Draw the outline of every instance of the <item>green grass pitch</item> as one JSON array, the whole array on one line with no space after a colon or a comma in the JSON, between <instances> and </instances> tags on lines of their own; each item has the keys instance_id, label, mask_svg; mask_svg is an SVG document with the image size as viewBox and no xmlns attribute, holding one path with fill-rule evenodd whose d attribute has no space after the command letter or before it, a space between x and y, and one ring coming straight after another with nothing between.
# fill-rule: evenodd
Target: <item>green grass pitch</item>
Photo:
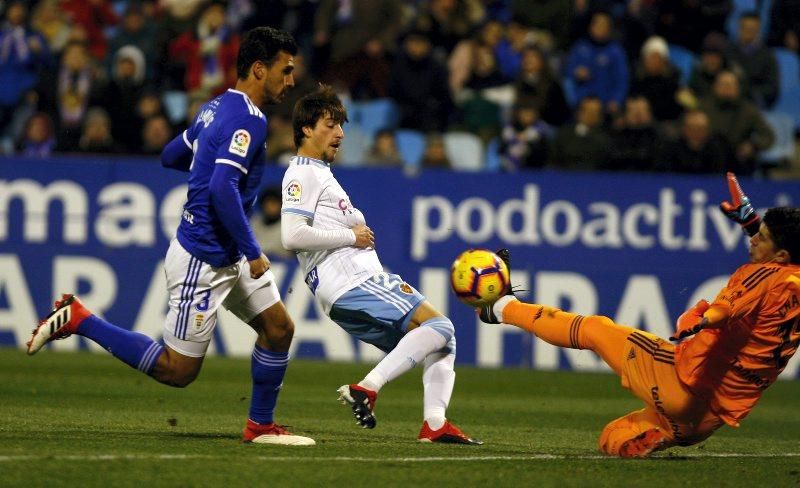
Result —
<instances>
[{"instance_id":1,"label":"green grass pitch","mask_svg":"<svg viewBox=\"0 0 800 488\"><path fill-rule=\"evenodd\" d=\"M368 365L305 361L291 362L279 403L277 421L317 440L315 447L241 445L239 441L250 397L249 360L208 357L199 378L185 390L162 386L105 354L61 353L45 350L32 358L15 349L0 349L0 486L372 486L750 486L800 486L800 381L782 381L772 387L740 429L724 428L700 446L672 449L647 460L623 460L599 456L596 446L597 435L607 422L640 406L640 402L623 390L612 374L586 374L508 369L486 370L460 367L448 416L471 435L485 440L484 446L434 445L416 443L422 412L420 368L384 387L377 405L378 428L364 431L356 426L348 409L336 402L336 387L359 379L370 369Z\"/></svg>"}]
</instances>

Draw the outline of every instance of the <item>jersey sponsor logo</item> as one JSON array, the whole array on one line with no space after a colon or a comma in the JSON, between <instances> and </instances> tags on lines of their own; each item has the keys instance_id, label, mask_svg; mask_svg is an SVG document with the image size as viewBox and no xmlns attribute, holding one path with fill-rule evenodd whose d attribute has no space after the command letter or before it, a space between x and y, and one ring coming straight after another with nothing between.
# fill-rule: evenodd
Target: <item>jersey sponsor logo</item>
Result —
<instances>
[{"instance_id":1,"label":"jersey sponsor logo","mask_svg":"<svg viewBox=\"0 0 800 488\"><path fill-rule=\"evenodd\" d=\"M213 122L215 114L213 110L209 109L204 109L197 117L197 123L203 123L205 129Z\"/></svg>"},{"instance_id":2,"label":"jersey sponsor logo","mask_svg":"<svg viewBox=\"0 0 800 488\"><path fill-rule=\"evenodd\" d=\"M251 141L251 137L248 131L240 129L235 131L231 140L229 147L229 152L244 157L246 156Z\"/></svg>"},{"instance_id":3,"label":"jersey sponsor logo","mask_svg":"<svg viewBox=\"0 0 800 488\"><path fill-rule=\"evenodd\" d=\"M182 215L183 220L184 220L191 224L194 224L194 215L188 211L189 210L184 209Z\"/></svg>"},{"instance_id":4,"label":"jersey sponsor logo","mask_svg":"<svg viewBox=\"0 0 800 488\"><path fill-rule=\"evenodd\" d=\"M302 195L302 186L298 181L294 180L288 184L286 188L284 197L284 201L288 203L299 203Z\"/></svg>"},{"instance_id":5,"label":"jersey sponsor logo","mask_svg":"<svg viewBox=\"0 0 800 488\"><path fill-rule=\"evenodd\" d=\"M307 285L310 289L313 295L315 291L319 284L319 278L316 266L305 276L305 281Z\"/></svg>"}]
</instances>

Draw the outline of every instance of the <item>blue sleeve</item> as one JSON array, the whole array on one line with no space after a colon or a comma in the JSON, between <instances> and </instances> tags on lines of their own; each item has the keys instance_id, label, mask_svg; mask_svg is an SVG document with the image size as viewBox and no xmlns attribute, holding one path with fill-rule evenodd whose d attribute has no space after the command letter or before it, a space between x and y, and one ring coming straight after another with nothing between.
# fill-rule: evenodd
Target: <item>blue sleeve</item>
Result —
<instances>
[{"instance_id":1,"label":"blue sleeve","mask_svg":"<svg viewBox=\"0 0 800 488\"><path fill-rule=\"evenodd\" d=\"M187 131L184 131L167 144L162 151L161 156L162 167L174 169L181 171L188 172L190 168L193 157L193 150L187 138Z\"/></svg>"},{"instance_id":2,"label":"blue sleeve","mask_svg":"<svg viewBox=\"0 0 800 488\"><path fill-rule=\"evenodd\" d=\"M249 260L257 259L261 254L261 249L255 238L244 211L239 190L239 183L242 173L237 168L224 164L215 164L209 184L209 190L211 201L221 221L236 243L238 248L245 256Z\"/></svg>"},{"instance_id":3,"label":"blue sleeve","mask_svg":"<svg viewBox=\"0 0 800 488\"><path fill-rule=\"evenodd\" d=\"M260 153L264 146L266 139L266 120L262 117L250 114L246 114L228 121L220 128L217 153L215 159L215 163L233 166L237 168L244 174L248 173L255 156Z\"/></svg>"},{"instance_id":4,"label":"blue sleeve","mask_svg":"<svg viewBox=\"0 0 800 488\"><path fill-rule=\"evenodd\" d=\"M612 89L611 99L615 101L622 107L627 96L629 85L629 73L627 59L625 53L619 45L615 45L612 49L611 54L611 60L614 80L611 85Z\"/></svg>"}]
</instances>

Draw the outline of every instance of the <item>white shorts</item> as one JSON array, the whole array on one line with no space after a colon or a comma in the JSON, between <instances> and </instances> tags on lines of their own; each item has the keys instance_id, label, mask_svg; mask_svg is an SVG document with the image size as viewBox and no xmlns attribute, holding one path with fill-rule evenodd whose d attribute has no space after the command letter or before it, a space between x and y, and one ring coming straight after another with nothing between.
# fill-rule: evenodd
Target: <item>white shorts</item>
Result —
<instances>
[{"instance_id":1,"label":"white shorts","mask_svg":"<svg viewBox=\"0 0 800 488\"><path fill-rule=\"evenodd\" d=\"M253 318L279 301L280 297L273 274L270 270L257 279L250 278L248 261L244 257L237 263L227 267L215 268L199 260L187 252L177 240L173 239L168 250L164 264L169 298L169 309L165 323L164 342L172 349L189 357L203 357L212 338L217 321L217 311L221 304L245 323L249 323Z\"/></svg>"}]
</instances>

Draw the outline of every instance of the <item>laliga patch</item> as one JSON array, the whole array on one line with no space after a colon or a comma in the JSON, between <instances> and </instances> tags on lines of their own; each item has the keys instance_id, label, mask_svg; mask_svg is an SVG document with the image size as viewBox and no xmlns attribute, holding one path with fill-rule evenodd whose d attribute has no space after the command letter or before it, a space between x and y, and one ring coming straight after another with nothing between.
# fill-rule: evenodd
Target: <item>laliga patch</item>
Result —
<instances>
[{"instance_id":1,"label":"laliga patch","mask_svg":"<svg viewBox=\"0 0 800 488\"><path fill-rule=\"evenodd\" d=\"M299 203L302 195L302 187L300 183L296 180L292 180L287 186L284 192L284 203Z\"/></svg>"},{"instance_id":2,"label":"laliga patch","mask_svg":"<svg viewBox=\"0 0 800 488\"><path fill-rule=\"evenodd\" d=\"M251 141L251 137L248 131L243 129L240 129L234 132L229 148L229 152L242 157L246 156Z\"/></svg>"}]
</instances>

